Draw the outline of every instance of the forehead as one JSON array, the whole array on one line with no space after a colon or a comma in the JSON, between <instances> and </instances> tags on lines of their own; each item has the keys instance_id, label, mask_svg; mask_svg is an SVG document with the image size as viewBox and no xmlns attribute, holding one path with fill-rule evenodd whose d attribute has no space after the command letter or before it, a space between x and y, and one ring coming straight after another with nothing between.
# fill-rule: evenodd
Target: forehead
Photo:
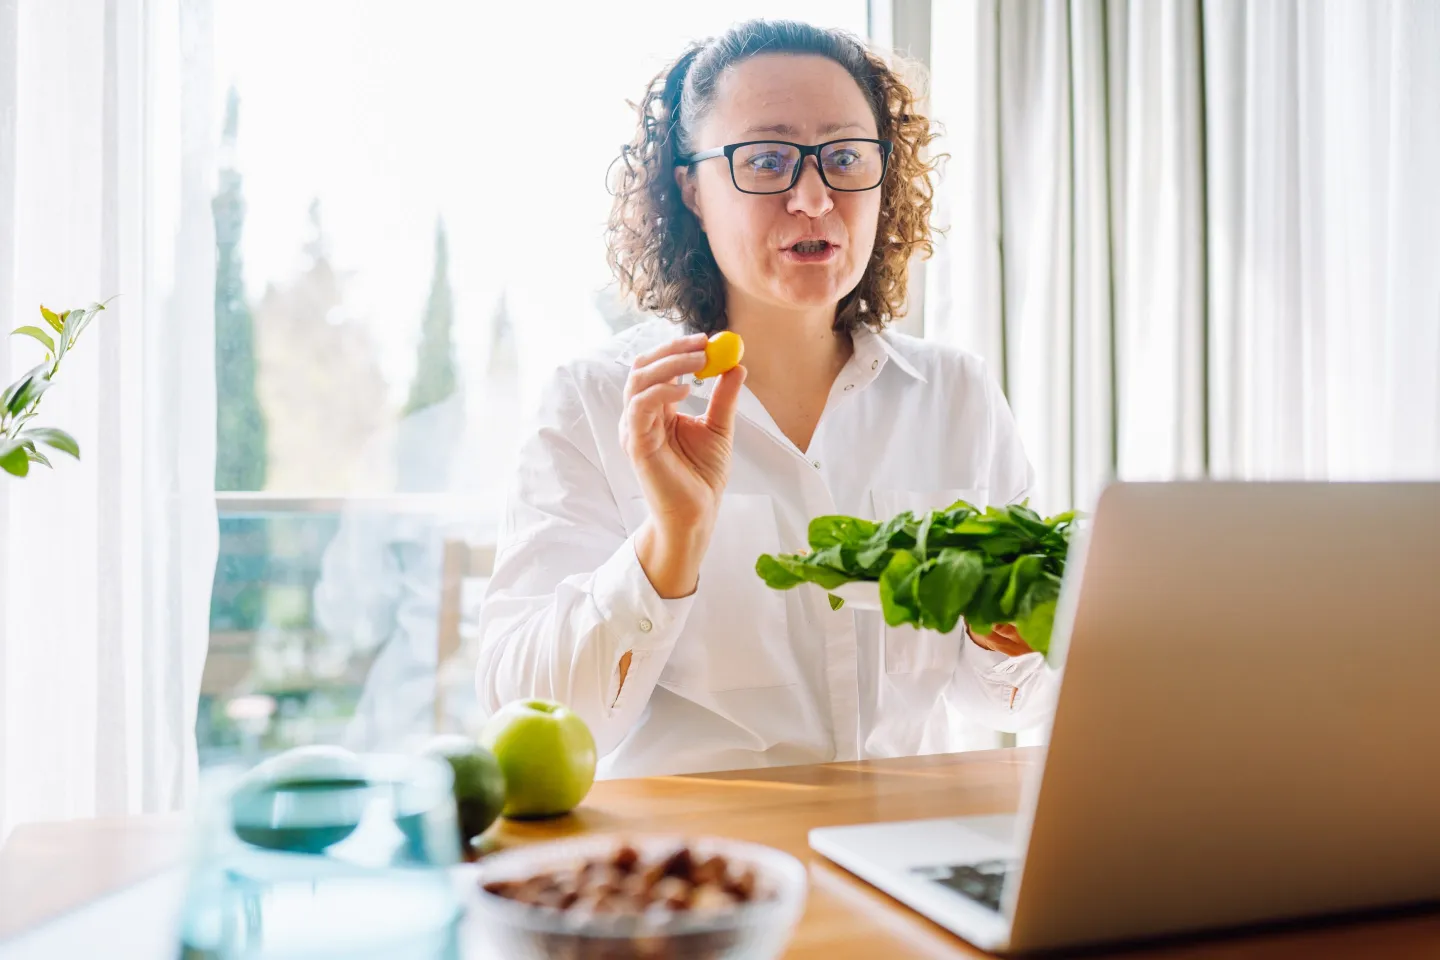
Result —
<instances>
[{"instance_id":1,"label":"forehead","mask_svg":"<svg viewBox=\"0 0 1440 960\"><path fill-rule=\"evenodd\" d=\"M815 142L826 136L877 136L875 120L859 84L839 63L818 55L767 54L751 57L725 70L717 84L714 104L704 124L707 133L721 142L733 142L758 136L771 136L803 142Z\"/></svg>"}]
</instances>

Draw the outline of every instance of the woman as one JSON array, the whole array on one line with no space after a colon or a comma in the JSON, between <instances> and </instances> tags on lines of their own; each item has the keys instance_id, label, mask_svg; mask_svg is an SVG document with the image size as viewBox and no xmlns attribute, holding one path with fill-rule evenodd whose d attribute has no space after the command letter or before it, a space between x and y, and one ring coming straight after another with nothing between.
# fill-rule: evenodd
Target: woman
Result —
<instances>
[{"instance_id":1,"label":"woman","mask_svg":"<svg viewBox=\"0 0 1440 960\"><path fill-rule=\"evenodd\" d=\"M649 775L937 752L961 747L954 713L999 729L1018 730L1042 720L1052 701L1054 677L1012 628L981 638L886 627L878 613L832 609L820 589L768 590L753 571L759 554L803 548L810 517L838 513L882 518L967 501L1005 503L1024 498L1033 477L1003 397L977 357L883 331L905 302L907 260L916 249L929 253L930 167L920 154L932 135L901 78L847 35L795 23L752 22L690 49L652 83L634 140L623 149L608 240L612 267L643 308L666 317L626 330L599 356L559 368L543 402L540 426L524 447L482 613L479 694L490 711L521 696L562 700L586 720L597 740L601 776ZM745 340L744 366L699 382L707 333L730 328Z\"/></svg>"}]
</instances>

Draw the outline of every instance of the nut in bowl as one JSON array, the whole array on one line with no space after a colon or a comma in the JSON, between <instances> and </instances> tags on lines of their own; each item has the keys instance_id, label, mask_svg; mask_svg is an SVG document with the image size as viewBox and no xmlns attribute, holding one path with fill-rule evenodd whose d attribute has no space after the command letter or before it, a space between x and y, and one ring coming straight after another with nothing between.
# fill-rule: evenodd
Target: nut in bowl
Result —
<instances>
[{"instance_id":1,"label":"nut in bowl","mask_svg":"<svg viewBox=\"0 0 1440 960\"><path fill-rule=\"evenodd\" d=\"M806 869L796 858L770 847L713 837L595 836L526 846L490 855L476 865L463 868L469 895L470 927L495 955L522 960L530 958L696 960L769 960L781 954L803 910L807 893Z\"/></svg>"}]
</instances>

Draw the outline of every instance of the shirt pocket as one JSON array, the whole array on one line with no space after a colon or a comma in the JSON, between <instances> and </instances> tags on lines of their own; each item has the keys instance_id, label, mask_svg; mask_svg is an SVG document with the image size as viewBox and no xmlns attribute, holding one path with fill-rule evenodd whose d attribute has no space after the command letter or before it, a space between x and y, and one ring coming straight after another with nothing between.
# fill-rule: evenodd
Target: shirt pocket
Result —
<instances>
[{"instance_id":1,"label":"shirt pocket","mask_svg":"<svg viewBox=\"0 0 1440 960\"><path fill-rule=\"evenodd\" d=\"M754 570L758 556L783 550L773 498L766 494L724 494L709 547L701 566L695 601L660 678L661 685L675 689L718 692L792 685L801 679L790 637L786 593L767 587ZM642 497L623 506L627 530L632 533L649 511Z\"/></svg>"},{"instance_id":2,"label":"shirt pocket","mask_svg":"<svg viewBox=\"0 0 1440 960\"><path fill-rule=\"evenodd\" d=\"M961 642L966 639L962 624L948 635L907 625L898 627L883 626L884 663L887 674L915 674L924 671L953 671L958 661ZM947 508L958 500L964 500L980 509L987 505L988 490L982 487L911 491L907 490L874 490L871 494L875 520L882 522L908 509L918 517L933 510Z\"/></svg>"}]
</instances>

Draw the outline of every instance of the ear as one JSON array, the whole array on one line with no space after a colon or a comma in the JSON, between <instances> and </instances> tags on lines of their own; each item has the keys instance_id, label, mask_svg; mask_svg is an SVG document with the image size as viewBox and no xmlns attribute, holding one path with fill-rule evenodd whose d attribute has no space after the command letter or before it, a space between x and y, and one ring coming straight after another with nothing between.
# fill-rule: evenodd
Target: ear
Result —
<instances>
[{"instance_id":1,"label":"ear","mask_svg":"<svg viewBox=\"0 0 1440 960\"><path fill-rule=\"evenodd\" d=\"M696 194L696 178L693 174L691 168L686 166L676 166L674 170L674 178L684 205L696 218L700 223L701 230L704 232L703 217L700 211Z\"/></svg>"}]
</instances>

